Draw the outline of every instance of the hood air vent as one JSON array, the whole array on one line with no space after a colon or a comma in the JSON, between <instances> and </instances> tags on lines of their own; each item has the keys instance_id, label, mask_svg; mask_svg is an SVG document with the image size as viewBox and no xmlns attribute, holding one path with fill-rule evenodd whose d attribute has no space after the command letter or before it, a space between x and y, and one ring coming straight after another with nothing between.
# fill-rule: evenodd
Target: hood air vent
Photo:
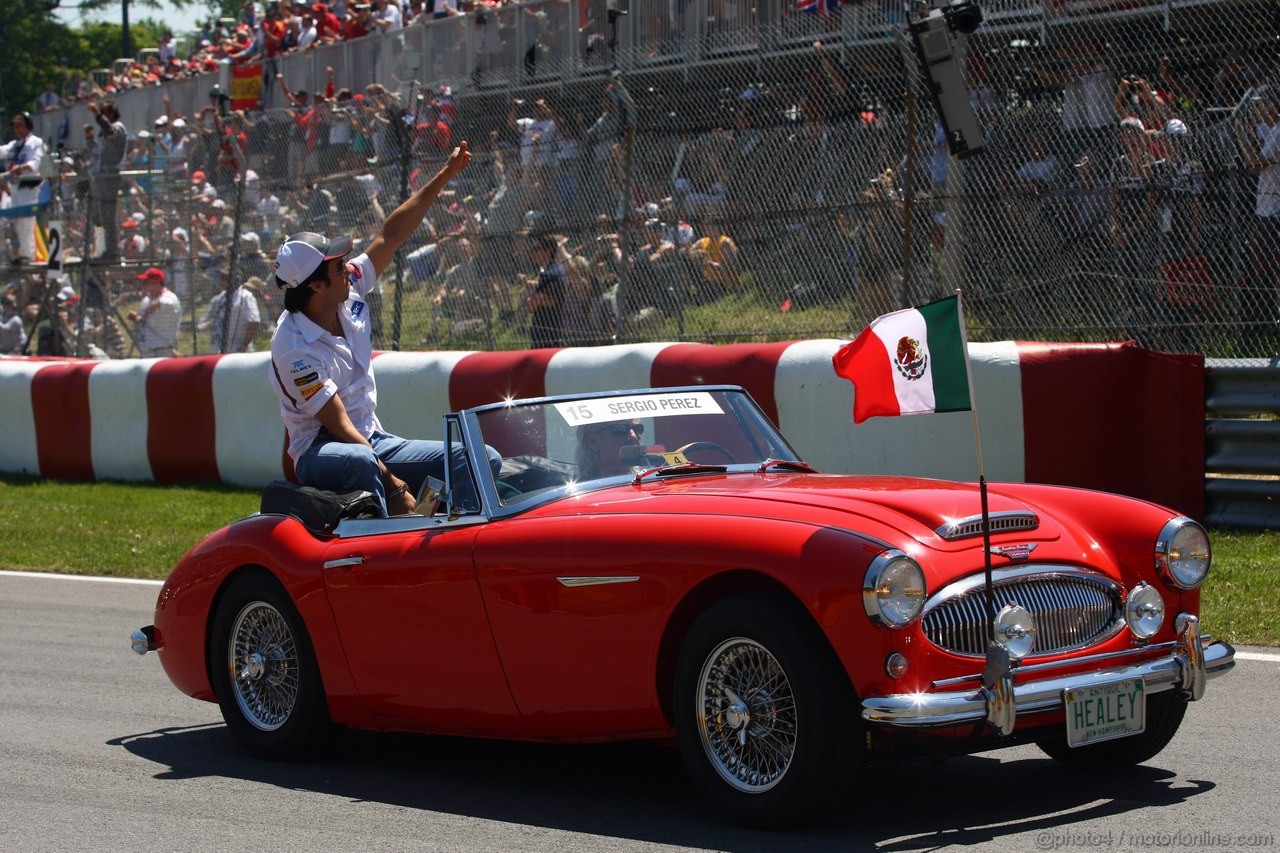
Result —
<instances>
[{"instance_id":1,"label":"hood air vent","mask_svg":"<svg viewBox=\"0 0 1280 853\"><path fill-rule=\"evenodd\" d=\"M990 513L990 529L992 534L1015 531L1031 530L1038 527L1038 517L1035 513L1027 511L1005 511ZM958 540L982 535L982 515L976 515L954 520L936 529L936 533L944 540Z\"/></svg>"}]
</instances>

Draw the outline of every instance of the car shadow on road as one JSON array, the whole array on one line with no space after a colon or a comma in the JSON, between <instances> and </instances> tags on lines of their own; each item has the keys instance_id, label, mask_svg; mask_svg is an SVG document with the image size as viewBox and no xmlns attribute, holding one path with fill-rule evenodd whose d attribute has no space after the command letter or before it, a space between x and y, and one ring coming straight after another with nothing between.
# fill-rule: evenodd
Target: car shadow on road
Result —
<instances>
[{"instance_id":1,"label":"car shadow on road","mask_svg":"<svg viewBox=\"0 0 1280 853\"><path fill-rule=\"evenodd\" d=\"M686 777L677 750L655 744L554 745L346 731L325 754L301 763L257 761L241 751L221 724L189 728L167 728L116 738L106 742L164 767L154 777L160 781L210 777L230 778L400 807L654 843L742 851L776 849L779 835L727 825L704 807ZM1048 758L1028 757L1024 749L1016 755L995 753L954 758L945 762L891 761L865 766L859 787L850 794L850 807L821 824L786 834L787 844L800 843L810 850L865 848L898 851L988 843L1006 837L1119 816L1136 809L1176 804L1213 789L1215 783L1179 778L1174 772L1147 765L1102 778L1069 773Z\"/></svg>"}]
</instances>

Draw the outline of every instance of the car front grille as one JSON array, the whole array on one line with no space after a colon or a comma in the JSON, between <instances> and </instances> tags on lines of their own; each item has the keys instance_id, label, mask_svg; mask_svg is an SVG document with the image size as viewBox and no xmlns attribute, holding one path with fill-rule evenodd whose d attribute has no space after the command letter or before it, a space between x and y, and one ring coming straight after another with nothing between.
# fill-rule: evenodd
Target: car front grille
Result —
<instances>
[{"instance_id":1,"label":"car front grille","mask_svg":"<svg viewBox=\"0 0 1280 853\"><path fill-rule=\"evenodd\" d=\"M1122 605L1118 591L1107 581L1080 574L1072 575L1047 574L1026 576L998 581L994 584L997 611L1008 603L1017 603L1033 613L1037 630L1032 656L1046 655L1088 646L1115 632L1122 624ZM930 606L921 623L927 638L941 648L963 655L985 656L990 633L985 604L985 587L980 583Z\"/></svg>"}]
</instances>

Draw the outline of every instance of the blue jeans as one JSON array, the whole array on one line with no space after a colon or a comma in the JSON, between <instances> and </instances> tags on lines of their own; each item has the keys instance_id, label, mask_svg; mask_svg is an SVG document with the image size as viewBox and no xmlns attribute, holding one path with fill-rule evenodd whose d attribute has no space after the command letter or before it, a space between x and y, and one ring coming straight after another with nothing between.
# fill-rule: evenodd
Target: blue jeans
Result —
<instances>
[{"instance_id":1,"label":"blue jeans","mask_svg":"<svg viewBox=\"0 0 1280 853\"><path fill-rule=\"evenodd\" d=\"M299 482L317 488L340 493L361 490L376 494L386 516L386 497L377 462L380 458L390 472L407 483L412 493L416 495L427 476L445 480L444 443L440 441L407 439L377 431L370 438L370 446L337 441L327 430L322 430L313 443L300 457L295 467ZM460 505L464 511L479 511L476 489L459 448L455 448L452 475L455 505ZM495 477L501 465L501 456L493 448L485 446L490 465Z\"/></svg>"}]
</instances>

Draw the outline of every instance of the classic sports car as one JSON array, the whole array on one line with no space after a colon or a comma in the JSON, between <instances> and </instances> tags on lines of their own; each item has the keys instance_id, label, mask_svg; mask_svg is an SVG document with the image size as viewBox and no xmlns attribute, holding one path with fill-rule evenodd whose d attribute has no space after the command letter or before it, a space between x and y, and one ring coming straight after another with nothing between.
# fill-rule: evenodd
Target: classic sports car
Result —
<instances>
[{"instance_id":1,"label":"classic sports car","mask_svg":"<svg viewBox=\"0 0 1280 853\"><path fill-rule=\"evenodd\" d=\"M1028 741L1072 767L1104 769L1147 761L1167 745L1207 680L1233 667L1234 649L1200 632L1199 590L1211 563L1209 540L1199 524L1160 506L1110 494L1041 485L991 485L989 519L994 600L987 598L979 489L973 484L904 477L819 474L801 460L741 387L701 386L519 400L473 408L444 417L451 464L442 491L424 497L419 515L325 521L308 510L253 515L209 536L181 560L159 594L154 624L133 633L134 651L156 650L173 684L192 697L218 702L231 734L252 754L275 758L298 756L321 744L336 725L547 741L676 740L696 787L732 820L771 825L794 821L835 800L868 757L890 753L967 753Z\"/></svg>"}]
</instances>

